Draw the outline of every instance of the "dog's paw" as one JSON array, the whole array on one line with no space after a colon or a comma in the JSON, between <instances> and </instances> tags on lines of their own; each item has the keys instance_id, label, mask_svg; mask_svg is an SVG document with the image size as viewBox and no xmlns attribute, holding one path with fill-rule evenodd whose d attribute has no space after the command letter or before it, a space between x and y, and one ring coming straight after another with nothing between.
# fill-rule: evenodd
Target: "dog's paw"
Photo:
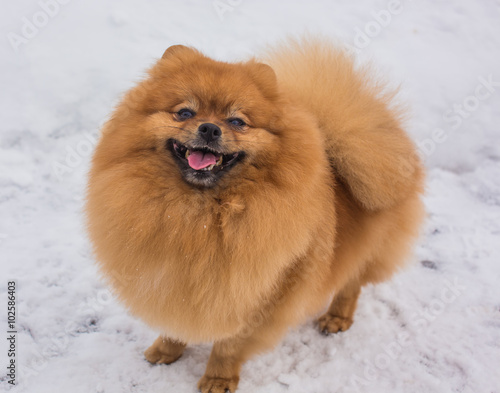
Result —
<instances>
[{"instance_id":1,"label":"dog's paw","mask_svg":"<svg viewBox=\"0 0 500 393\"><path fill-rule=\"evenodd\" d=\"M181 353L171 354L163 352L156 346L154 344L143 353L147 361L153 364L170 364L176 361L182 356L182 351Z\"/></svg>"},{"instance_id":2,"label":"dog's paw","mask_svg":"<svg viewBox=\"0 0 500 393\"><path fill-rule=\"evenodd\" d=\"M201 393L228 393L226 392L234 393L236 390L239 381L239 377L233 377L229 379L225 378L220 378L212 377L205 375L201 379L198 384L198 388Z\"/></svg>"},{"instance_id":3,"label":"dog's paw","mask_svg":"<svg viewBox=\"0 0 500 393\"><path fill-rule=\"evenodd\" d=\"M318 319L317 323L320 331L322 334L327 335L331 333L337 333L340 331L344 331L348 330L351 326L353 322L352 318L347 318L326 313Z\"/></svg>"}]
</instances>

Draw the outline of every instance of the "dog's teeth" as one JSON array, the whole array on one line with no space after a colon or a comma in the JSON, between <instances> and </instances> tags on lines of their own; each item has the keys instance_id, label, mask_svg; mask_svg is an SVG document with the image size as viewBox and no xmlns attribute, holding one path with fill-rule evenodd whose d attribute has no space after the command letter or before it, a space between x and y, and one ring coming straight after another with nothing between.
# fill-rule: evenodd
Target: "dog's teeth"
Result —
<instances>
[{"instance_id":1,"label":"dog's teeth","mask_svg":"<svg viewBox=\"0 0 500 393\"><path fill-rule=\"evenodd\" d=\"M215 165L217 166L221 165L223 160L223 157L222 154Z\"/></svg>"},{"instance_id":2,"label":"dog's teeth","mask_svg":"<svg viewBox=\"0 0 500 393\"><path fill-rule=\"evenodd\" d=\"M209 171L213 169L215 165L213 164L211 165L210 165L204 168L200 169L200 171Z\"/></svg>"},{"instance_id":3,"label":"dog's teeth","mask_svg":"<svg viewBox=\"0 0 500 393\"><path fill-rule=\"evenodd\" d=\"M187 159L191 153L192 152L188 149L187 149L185 154L185 158Z\"/></svg>"}]
</instances>

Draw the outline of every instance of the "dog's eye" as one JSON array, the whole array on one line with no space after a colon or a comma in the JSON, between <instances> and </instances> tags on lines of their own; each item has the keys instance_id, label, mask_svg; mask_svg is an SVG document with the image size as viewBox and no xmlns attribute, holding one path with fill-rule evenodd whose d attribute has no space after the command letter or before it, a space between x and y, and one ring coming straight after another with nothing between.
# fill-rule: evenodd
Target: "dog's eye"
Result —
<instances>
[{"instance_id":1,"label":"dog's eye","mask_svg":"<svg viewBox=\"0 0 500 393\"><path fill-rule=\"evenodd\" d=\"M186 120L191 118L195 116L195 112L189 109L185 108L182 108L184 109L180 109L177 113L177 116L179 120Z\"/></svg>"},{"instance_id":2,"label":"dog's eye","mask_svg":"<svg viewBox=\"0 0 500 393\"><path fill-rule=\"evenodd\" d=\"M239 127L241 127L247 124L242 120L238 118L230 118L229 120L228 118L228 123L234 126Z\"/></svg>"}]
</instances>

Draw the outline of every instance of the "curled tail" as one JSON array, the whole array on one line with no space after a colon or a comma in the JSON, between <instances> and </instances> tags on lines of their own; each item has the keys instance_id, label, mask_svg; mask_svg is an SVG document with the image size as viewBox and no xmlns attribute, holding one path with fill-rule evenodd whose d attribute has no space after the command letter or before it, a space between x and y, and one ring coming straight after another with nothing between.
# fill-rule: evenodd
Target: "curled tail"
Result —
<instances>
[{"instance_id":1,"label":"curled tail","mask_svg":"<svg viewBox=\"0 0 500 393\"><path fill-rule=\"evenodd\" d=\"M327 154L337 175L349 188L354 197L368 210L375 211L396 205L407 197L422 190L423 169L413 144L402 128L399 113L390 106L394 94L386 94L384 86L371 80L369 70L356 68L349 54L325 41L304 39L299 41L290 40L285 44L269 52L264 61L275 70L280 88L289 96L304 107L317 118L318 124L324 136Z\"/></svg>"}]
</instances>

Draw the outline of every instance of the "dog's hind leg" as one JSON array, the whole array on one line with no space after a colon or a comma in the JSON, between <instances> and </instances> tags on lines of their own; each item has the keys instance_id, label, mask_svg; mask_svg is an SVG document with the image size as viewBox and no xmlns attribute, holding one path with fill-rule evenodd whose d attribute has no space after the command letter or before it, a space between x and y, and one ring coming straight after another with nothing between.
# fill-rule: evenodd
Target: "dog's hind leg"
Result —
<instances>
[{"instance_id":1,"label":"dog's hind leg","mask_svg":"<svg viewBox=\"0 0 500 393\"><path fill-rule=\"evenodd\" d=\"M335 294L331 304L327 312L317 320L319 330L324 334L335 333L349 329L353 322L353 316L357 305L357 301L361 290L360 284L358 280L352 280L347 284L338 292Z\"/></svg>"}]
</instances>

